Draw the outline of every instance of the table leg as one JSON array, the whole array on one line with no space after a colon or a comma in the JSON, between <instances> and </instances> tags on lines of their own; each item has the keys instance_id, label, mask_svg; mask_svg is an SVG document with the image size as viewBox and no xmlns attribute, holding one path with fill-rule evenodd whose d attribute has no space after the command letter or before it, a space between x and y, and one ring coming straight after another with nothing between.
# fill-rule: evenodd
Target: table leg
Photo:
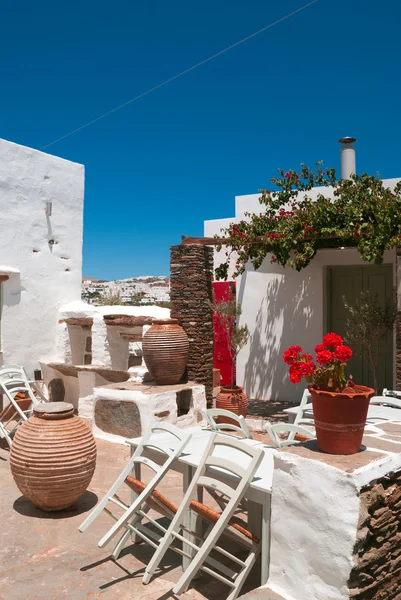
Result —
<instances>
[{"instance_id":1,"label":"table leg","mask_svg":"<svg viewBox=\"0 0 401 600\"><path fill-rule=\"evenodd\" d=\"M265 494L265 499L262 508L262 525L261 548L261 585L265 585L267 583L269 575L270 557L270 534L271 528L270 524L271 518L271 494Z\"/></svg>"},{"instance_id":2,"label":"table leg","mask_svg":"<svg viewBox=\"0 0 401 600\"><path fill-rule=\"evenodd\" d=\"M258 537L260 537L262 516L262 508L260 504L253 501L247 499L248 517L248 525L249 529L252 533Z\"/></svg>"},{"instance_id":3,"label":"table leg","mask_svg":"<svg viewBox=\"0 0 401 600\"><path fill-rule=\"evenodd\" d=\"M139 463L135 463L134 466L133 471L133 475L136 479L141 480L141 464ZM134 544L136 543L140 543L143 541L138 537L137 537L135 533L131 533L131 539ZM136 494L134 490L131 489L130 498L131 496L131 504L134 502L138 495ZM132 445L131 448L131 456L133 455L136 449L134 449Z\"/></svg>"}]
</instances>

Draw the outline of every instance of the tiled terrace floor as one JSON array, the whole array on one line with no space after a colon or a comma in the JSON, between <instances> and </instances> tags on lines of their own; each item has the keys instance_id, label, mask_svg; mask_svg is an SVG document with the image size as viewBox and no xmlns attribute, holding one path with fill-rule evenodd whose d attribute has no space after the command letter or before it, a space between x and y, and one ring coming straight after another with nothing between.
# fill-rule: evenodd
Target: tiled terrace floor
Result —
<instances>
[{"instance_id":1,"label":"tiled terrace floor","mask_svg":"<svg viewBox=\"0 0 401 600\"><path fill-rule=\"evenodd\" d=\"M20 493L14 482L10 471L8 446L0 445L0 600L7 600L104 600L163 600L175 597L171 593L173 582L177 581L182 571L179 563L180 557L172 552L164 564L164 571L147 586L143 586L141 582L144 567L153 551L146 545L128 545L117 564L108 558L113 544L103 549L98 549L97 543L112 522L104 512L84 534L78 533L78 527L88 512L104 494L121 470L128 457L128 449L124 446L97 440L98 458L96 472L89 489L72 510L58 513L44 513L35 508ZM225 599L229 588L206 575L202 575L188 591L179 597L185 600L210 600ZM176 503L180 502L182 485L180 474L170 473L161 488L164 493ZM259 566L257 564L242 593L259 586Z\"/></svg>"}]
</instances>

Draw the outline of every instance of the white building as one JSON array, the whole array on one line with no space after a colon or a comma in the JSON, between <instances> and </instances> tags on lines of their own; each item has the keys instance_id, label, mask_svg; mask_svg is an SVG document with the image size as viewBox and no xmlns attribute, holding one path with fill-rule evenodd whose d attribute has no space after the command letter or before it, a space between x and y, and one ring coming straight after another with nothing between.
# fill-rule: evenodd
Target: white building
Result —
<instances>
[{"instance_id":1,"label":"white building","mask_svg":"<svg viewBox=\"0 0 401 600\"><path fill-rule=\"evenodd\" d=\"M61 305L81 298L84 179L84 166L0 139L0 196L1 226L0 246L1 312L1 362L23 364L31 377L35 368L39 368L39 361L49 359L55 354L57 319L57 312Z\"/></svg>"},{"instance_id":2,"label":"white building","mask_svg":"<svg viewBox=\"0 0 401 600\"><path fill-rule=\"evenodd\" d=\"M346 317L342 299L344 295L353 300L361 290L370 289L378 293L380 298L389 298L396 283L396 252L392 251L385 252L383 265L377 266L363 262L356 249L326 249L320 250L308 267L299 272L270 263L270 256L266 257L261 267L255 272L251 266L236 281L237 301L241 302L243 311L240 322L248 324L251 335L250 341L237 358L237 384L243 385L249 397L259 399L300 400L301 391L306 384L292 385L288 377L288 366L281 360L284 350L295 343L310 353L327 331L335 330L341 333ZM235 217L206 221L204 225L204 236L212 237L230 224L246 219L245 212L260 213L259 193L235 197ZM391 388L395 385L395 339L390 339L382 349L379 367L379 388L385 386ZM350 364L355 381L369 385L370 373L361 358L354 357ZM219 253L215 252L215 267L225 261L225 249ZM392 190L400 179L389 179L384 182ZM310 192L317 194L317 189Z\"/></svg>"}]
</instances>

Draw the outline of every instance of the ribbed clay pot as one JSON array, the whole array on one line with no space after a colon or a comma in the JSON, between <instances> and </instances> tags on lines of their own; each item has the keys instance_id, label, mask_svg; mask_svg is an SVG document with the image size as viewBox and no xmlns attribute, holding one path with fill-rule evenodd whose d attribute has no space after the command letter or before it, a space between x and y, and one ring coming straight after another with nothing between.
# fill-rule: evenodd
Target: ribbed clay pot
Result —
<instances>
[{"instance_id":1,"label":"ribbed clay pot","mask_svg":"<svg viewBox=\"0 0 401 600\"><path fill-rule=\"evenodd\" d=\"M178 383L182 377L185 371L187 362L189 346L189 341L187 335L181 326L178 325L178 319L155 319L152 325L144 335L142 345L144 359L149 372L158 385L170 385Z\"/></svg>"},{"instance_id":2,"label":"ribbed clay pot","mask_svg":"<svg viewBox=\"0 0 401 600\"><path fill-rule=\"evenodd\" d=\"M73 405L63 402L42 403L35 407L31 417L18 427L11 446L10 457L11 472L21 493L39 508L45 511L62 510L72 505L86 490L92 478L96 463L96 446L94 438L87 424L80 418L74 415Z\"/></svg>"},{"instance_id":3,"label":"ribbed clay pot","mask_svg":"<svg viewBox=\"0 0 401 600\"><path fill-rule=\"evenodd\" d=\"M248 399L241 386L234 386L232 387L222 387L216 398L216 408L228 410L238 415L246 417L248 406ZM227 417L218 417L218 423L228 423L238 425L237 422Z\"/></svg>"},{"instance_id":4,"label":"ribbed clay pot","mask_svg":"<svg viewBox=\"0 0 401 600\"><path fill-rule=\"evenodd\" d=\"M373 389L363 386L356 386L346 389L341 392L330 392L309 388L312 398L314 421L318 446L321 451L331 454L348 455L356 453L360 450L371 397L376 393Z\"/></svg>"}]
</instances>

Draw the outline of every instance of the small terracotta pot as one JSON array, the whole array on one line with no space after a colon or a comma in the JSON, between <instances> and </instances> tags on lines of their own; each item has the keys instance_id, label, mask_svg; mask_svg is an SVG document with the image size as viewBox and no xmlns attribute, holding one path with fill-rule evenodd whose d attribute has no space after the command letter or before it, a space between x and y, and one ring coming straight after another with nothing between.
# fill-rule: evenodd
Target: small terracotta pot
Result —
<instances>
[{"instance_id":1,"label":"small terracotta pot","mask_svg":"<svg viewBox=\"0 0 401 600\"><path fill-rule=\"evenodd\" d=\"M170 385L179 383L185 371L187 362L189 346L188 336L179 324L177 319L161 319L154 320L152 325L144 335L142 345L144 359L149 372L158 385Z\"/></svg>"},{"instance_id":2,"label":"small terracotta pot","mask_svg":"<svg viewBox=\"0 0 401 600\"><path fill-rule=\"evenodd\" d=\"M248 406L248 399L246 395L243 391L243 388L239 386L231 387L222 387L216 398L216 408L228 410L236 414L246 417ZM218 423L228 423L236 425L237 423L233 420L227 417L218 417Z\"/></svg>"},{"instance_id":3,"label":"small terracotta pot","mask_svg":"<svg viewBox=\"0 0 401 600\"><path fill-rule=\"evenodd\" d=\"M40 404L34 408L32 416L18 427L11 446L10 457L11 472L21 493L35 505L45 511L62 510L72 505L86 490L92 478L96 463L96 443L89 427L82 419L74 415L73 405L62 402Z\"/></svg>"},{"instance_id":4,"label":"small terracotta pot","mask_svg":"<svg viewBox=\"0 0 401 600\"><path fill-rule=\"evenodd\" d=\"M352 388L347 388L340 393L336 393L309 388L312 398L313 409L317 441L318 446L321 451L332 454L345 455L357 453L361 446L370 400L375 393L374 389L363 386L356 386Z\"/></svg>"}]
</instances>

